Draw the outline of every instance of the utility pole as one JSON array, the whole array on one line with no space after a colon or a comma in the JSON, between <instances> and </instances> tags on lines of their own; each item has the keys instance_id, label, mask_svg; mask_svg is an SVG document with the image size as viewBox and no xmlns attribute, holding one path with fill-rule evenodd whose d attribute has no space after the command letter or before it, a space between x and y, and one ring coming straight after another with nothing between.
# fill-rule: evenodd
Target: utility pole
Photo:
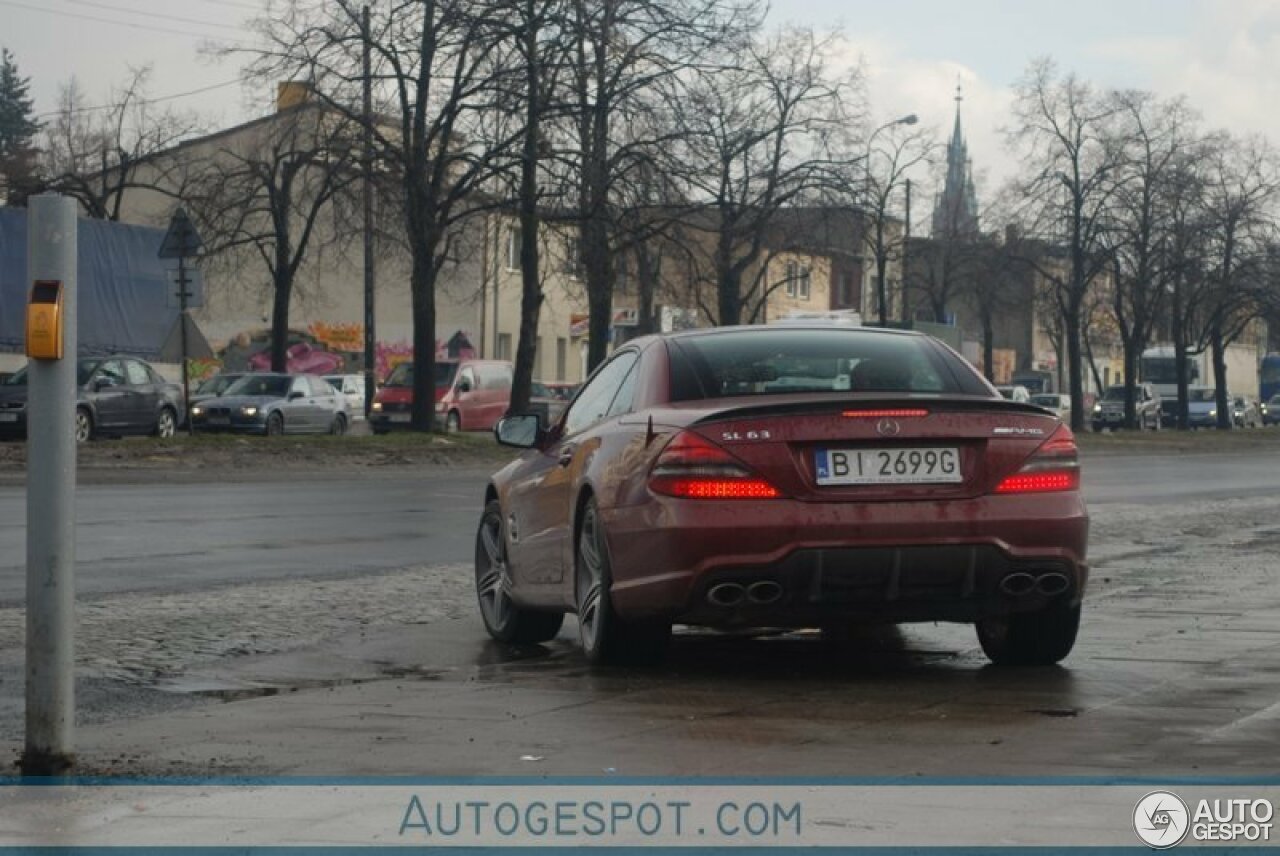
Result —
<instances>
[{"instance_id":1,"label":"utility pole","mask_svg":"<svg viewBox=\"0 0 1280 856\"><path fill-rule=\"evenodd\" d=\"M363 182L363 254L365 399L364 408L366 419L370 416L376 385L375 273L373 230L373 171L371 29L369 5L364 5L362 13L363 56L363 145L362 160Z\"/></svg>"},{"instance_id":2,"label":"utility pole","mask_svg":"<svg viewBox=\"0 0 1280 856\"><path fill-rule=\"evenodd\" d=\"M25 750L20 763L26 776L64 775L74 763L74 615L77 341L77 213L75 200L54 194L40 194L28 200L27 267L32 289L28 313L26 346L29 362L27 517Z\"/></svg>"},{"instance_id":3,"label":"utility pole","mask_svg":"<svg viewBox=\"0 0 1280 856\"><path fill-rule=\"evenodd\" d=\"M187 257L196 255L202 246L202 241L194 224L183 209L179 208L174 214L158 254L161 259L177 259L177 277L179 308L178 321L180 328L181 371L183 394L183 407L188 409L185 420L188 434L192 436L194 429L189 413L190 406L188 344L189 302L193 295L187 288L191 283L187 276L186 261Z\"/></svg>"},{"instance_id":4,"label":"utility pole","mask_svg":"<svg viewBox=\"0 0 1280 856\"><path fill-rule=\"evenodd\" d=\"M903 245L901 254L902 312L901 319L903 323L909 325L911 321L911 317L909 293L909 269L908 260L909 242L911 234L911 179L907 177L904 181L905 187L905 209Z\"/></svg>"}]
</instances>

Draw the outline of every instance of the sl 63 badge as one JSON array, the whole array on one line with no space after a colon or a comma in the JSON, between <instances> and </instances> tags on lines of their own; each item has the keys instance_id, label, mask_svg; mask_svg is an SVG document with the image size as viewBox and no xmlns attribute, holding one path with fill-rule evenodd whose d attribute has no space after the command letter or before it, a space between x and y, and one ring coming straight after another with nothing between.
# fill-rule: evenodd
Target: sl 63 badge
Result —
<instances>
[{"instance_id":1,"label":"sl 63 badge","mask_svg":"<svg viewBox=\"0 0 1280 856\"><path fill-rule=\"evenodd\" d=\"M771 433L767 430L751 430L746 432L729 431L723 432L721 436L723 441L729 442L742 441L766 441L771 439Z\"/></svg>"}]
</instances>

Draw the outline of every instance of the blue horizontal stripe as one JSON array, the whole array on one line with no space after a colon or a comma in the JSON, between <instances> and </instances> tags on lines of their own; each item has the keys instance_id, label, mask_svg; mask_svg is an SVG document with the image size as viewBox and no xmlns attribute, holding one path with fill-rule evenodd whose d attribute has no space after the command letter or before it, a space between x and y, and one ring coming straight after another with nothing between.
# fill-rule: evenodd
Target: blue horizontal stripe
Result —
<instances>
[{"instance_id":1,"label":"blue horizontal stripe","mask_svg":"<svg viewBox=\"0 0 1280 856\"><path fill-rule=\"evenodd\" d=\"M893 787L1000 787L1177 786L1181 787L1214 786L1262 787L1280 786L1280 775L1234 776L1119 776L1039 777L1018 776L932 777L818 777L789 776L777 777L711 777L621 776L491 776L469 777L397 776L298 776L184 777L101 777L95 776L47 777L0 777L0 787L78 786L82 787L139 786L311 787L322 786L374 786L397 787L420 786L710 786Z\"/></svg>"}]
</instances>

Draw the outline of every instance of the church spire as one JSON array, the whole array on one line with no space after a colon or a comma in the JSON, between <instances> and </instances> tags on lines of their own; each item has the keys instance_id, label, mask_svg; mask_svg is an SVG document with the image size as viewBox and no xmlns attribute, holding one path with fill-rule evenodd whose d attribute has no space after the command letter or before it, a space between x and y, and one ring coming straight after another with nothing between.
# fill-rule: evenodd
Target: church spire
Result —
<instances>
[{"instance_id":1,"label":"church spire","mask_svg":"<svg viewBox=\"0 0 1280 856\"><path fill-rule=\"evenodd\" d=\"M961 236L975 236L978 232L977 202L972 179L971 165L963 132L961 118L961 105L964 97L960 80L957 76L955 100L956 106L953 134L947 148L947 168L944 189L935 206L932 219L932 234L937 239Z\"/></svg>"}]
</instances>

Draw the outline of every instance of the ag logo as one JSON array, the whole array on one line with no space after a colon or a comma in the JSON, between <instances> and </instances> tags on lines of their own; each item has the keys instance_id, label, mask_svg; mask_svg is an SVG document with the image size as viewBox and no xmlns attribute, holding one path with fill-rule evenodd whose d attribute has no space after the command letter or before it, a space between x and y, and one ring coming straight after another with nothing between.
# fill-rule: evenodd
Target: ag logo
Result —
<instances>
[{"instance_id":1,"label":"ag logo","mask_svg":"<svg viewBox=\"0 0 1280 856\"><path fill-rule=\"evenodd\" d=\"M1155 849L1166 849L1178 845L1186 836L1190 826L1190 816L1186 804L1177 796L1167 791L1155 791L1144 796L1136 805L1133 818L1135 831L1142 842Z\"/></svg>"}]
</instances>

